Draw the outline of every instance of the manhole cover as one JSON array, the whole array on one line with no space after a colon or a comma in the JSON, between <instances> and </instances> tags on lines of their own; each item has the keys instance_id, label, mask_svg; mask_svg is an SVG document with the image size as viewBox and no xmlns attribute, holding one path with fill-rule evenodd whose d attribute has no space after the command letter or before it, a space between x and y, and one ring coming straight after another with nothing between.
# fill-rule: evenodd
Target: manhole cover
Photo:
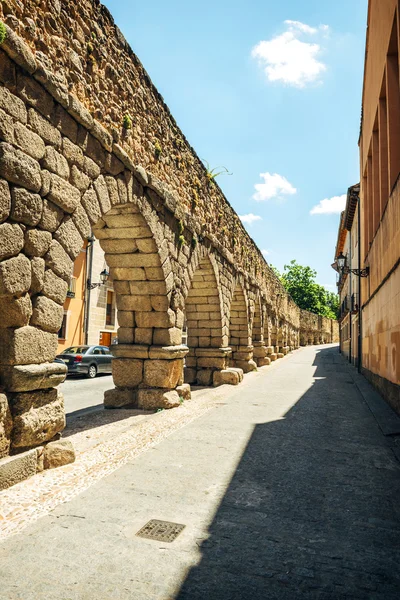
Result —
<instances>
[{"instance_id":1,"label":"manhole cover","mask_svg":"<svg viewBox=\"0 0 400 600\"><path fill-rule=\"evenodd\" d=\"M175 540L185 527L185 525L159 520L151 519L144 527L138 531L136 535L140 537L166 542L170 543Z\"/></svg>"}]
</instances>

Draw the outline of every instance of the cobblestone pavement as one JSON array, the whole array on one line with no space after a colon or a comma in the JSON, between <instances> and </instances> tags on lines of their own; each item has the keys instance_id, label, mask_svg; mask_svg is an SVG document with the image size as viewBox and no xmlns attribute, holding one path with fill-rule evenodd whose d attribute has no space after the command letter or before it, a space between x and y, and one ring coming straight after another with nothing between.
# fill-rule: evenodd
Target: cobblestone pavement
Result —
<instances>
[{"instance_id":1,"label":"cobblestone pavement","mask_svg":"<svg viewBox=\"0 0 400 600\"><path fill-rule=\"evenodd\" d=\"M0 599L37 600L53 597L65 600L172 600L353 599L392 600L400 598L400 466L394 454L392 437L383 435L372 413L354 383L352 370L332 347L307 347L245 378L244 385L199 393L199 398L178 409L155 415L138 414L100 427L116 427L109 446L120 456L108 473L104 461L101 474L78 495L51 510L0 544ZM151 519L163 519L187 526L172 544L141 538L135 533ZM151 426L163 431L146 444L139 430ZM82 457L99 447L86 437ZM135 438L143 447L135 453ZM82 473L76 473L77 486ZM57 472L69 472L66 466Z\"/></svg>"}]
</instances>

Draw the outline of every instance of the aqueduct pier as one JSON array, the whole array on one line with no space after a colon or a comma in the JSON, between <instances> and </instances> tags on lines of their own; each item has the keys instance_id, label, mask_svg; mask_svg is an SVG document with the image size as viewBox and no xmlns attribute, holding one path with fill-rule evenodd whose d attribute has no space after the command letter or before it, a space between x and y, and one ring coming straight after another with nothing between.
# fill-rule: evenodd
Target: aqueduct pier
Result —
<instances>
[{"instance_id":1,"label":"aqueduct pier","mask_svg":"<svg viewBox=\"0 0 400 600\"><path fill-rule=\"evenodd\" d=\"M0 4L0 42L0 384L0 459L33 448L41 448L65 427L63 400L56 387L64 376L64 367L53 363L57 348L57 337L74 260L92 231L101 242L117 296L119 328L113 370L115 389L106 393L105 404L110 407L133 406L146 408L173 407L188 390L183 381L205 385L239 382L243 373L267 364L300 345L337 341L337 322L300 310L279 282L220 190L182 134L164 102L104 6L95 1L51 0L3 0ZM182 345L182 330L186 315L188 330L187 346Z\"/></svg>"}]
</instances>

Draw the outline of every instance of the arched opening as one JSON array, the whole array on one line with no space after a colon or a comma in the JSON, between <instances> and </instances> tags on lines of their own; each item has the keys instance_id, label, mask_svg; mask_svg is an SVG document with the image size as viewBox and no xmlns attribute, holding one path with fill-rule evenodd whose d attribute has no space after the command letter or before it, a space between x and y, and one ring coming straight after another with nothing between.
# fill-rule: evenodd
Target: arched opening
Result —
<instances>
[{"instance_id":1,"label":"arched opening","mask_svg":"<svg viewBox=\"0 0 400 600\"><path fill-rule=\"evenodd\" d=\"M271 361L267 356L268 352L264 338L264 324L266 315L266 311L262 310L261 299L258 297L255 302L255 308L253 322L252 332L253 356L255 362L258 367L269 365Z\"/></svg>"},{"instance_id":2,"label":"arched opening","mask_svg":"<svg viewBox=\"0 0 400 600\"><path fill-rule=\"evenodd\" d=\"M160 249L147 222L135 202L113 206L93 226L93 231L105 253L105 260L109 268L115 292L118 312L118 343L113 349L112 373L116 388L105 393L105 404L108 408L130 405L145 408L169 407L179 404L179 395L174 389L183 383L183 359L187 350L181 346L181 329L177 321L177 312L171 308L171 303L174 277L169 259L161 260Z\"/></svg>"},{"instance_id":3,"label":"arched opening","mask_svg":"<svg viewBox=\"0 0 400 600\"><path fill-rule=\"evenodd\" d=\"M189 352L185 362L185 382L201 385L211 385L214 380L214 373L226 369L228 352L222 348L223 344L223 327L221 313L221 304L215 272L209 257L205 256L200 261L193 277L190 289L185 302L187 337L187 344L189 348Z\"/></svg>"},{"instance_id":4,"label":"arched opening","mask_svg":"<svg viewBox=\"0 0 400 600\"><path fill-rule=\"evenodd\" d=\"M253 347L251 344L251 340L249 323L246 299L241 285L237 283L232 297L230 309L229 338L229 344L232 349L232 357L231 361L234 367L240 368L246 373L253 370L257 367L256 363L252 360L253 352Z\"/></svg>"}]
</instances>

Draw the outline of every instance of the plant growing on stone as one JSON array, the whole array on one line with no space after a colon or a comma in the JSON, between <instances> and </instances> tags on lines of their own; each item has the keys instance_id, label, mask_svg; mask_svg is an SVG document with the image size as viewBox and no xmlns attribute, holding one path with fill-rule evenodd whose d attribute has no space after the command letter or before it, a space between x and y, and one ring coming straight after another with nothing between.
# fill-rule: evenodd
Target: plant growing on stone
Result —
<instances>
[{"instance_id":1,"label":"plant growing on stone","mask_svg":"<svg viewBox=\"0 0 400 600\"><path fill-rule=\"evenodd\" d=\"M4 42L7 36L7 32L5 24L1 21L0 22L0 46Z\"/></svg>"},{"instance_id":2,"label":"plant growing on stone","mask_svg":"<svg viewBox=\"0 0 400 600\"><path fill-rule=\"evenodd\" d=\"M89 55L94 51L94 47L92 43L90 42L88 42L87 45L87 52Z\"/></svg>"},{"instance_id":3,"label":"plant growing on stone","mask_svg":"<svg viewBox=\"0 0 400 600\"><path fill-rule=\"evenodd\" d=\"M197 236L193 236L192 240L191 241L191 246L193 250L197 247L198 241Z\"/></svg>"},{"instance_id":4,"label":"plant growing on stone","mask_svg":"<svg viewBox=\"0 0 400 600\"><path fill-rule=\"evenodd\" d=\"M184 227L183 222L184 221L180 220L178 222L178 230L179 234L183 234L184 230Z\"/></svg>"},{"instance_id":5,"label":"plant growing on stone","mask_svg":"<svg viewBox=\"0 0 400 600\"><path fill-rule=\"evenodd\" d=\"M183 235L180 235L178 238L178 244L179 248L182 248L185 244L186 243L185 239Z\"/></svg>"},{"instance_id":6,"label":"plant growing on stone","mask_svg":"<svg viewBox=\"0 0 400 600\"><path fill-rule=\"evenodd\" d=\"M128 130L132 129L132 119L129 114L125 114L123 118L123 125L124 129Z\"/></svg>"},{"instance_id":7,"label":"plant growing on stone","mask_svg":"<svg viewBox=\"0 0 400 600\"><path fill-rule=\"evenodd\" d=\"M205 160L202 161L205 163L206 169L206 176L209 184L214 184L215 182L215 178L221 174L225 174L232 175L232 173L229 173L228 169L225 167L221 166L211 169L209 163ZM223 169L220 171L216 172L217 170L218 169Z\"/></svg>"},{"instance_id":8,"label":"plant growing on stone","mask_svg":"<svg viewBox=\"0 0 400 600\"><path fill-rule=\"evenodd\" d=\"M160 143L157 141L156 141L154 146L154 150L156 158L158 159L160 156L162 152L162 149Z\"/></svg>"}]
</instances>

